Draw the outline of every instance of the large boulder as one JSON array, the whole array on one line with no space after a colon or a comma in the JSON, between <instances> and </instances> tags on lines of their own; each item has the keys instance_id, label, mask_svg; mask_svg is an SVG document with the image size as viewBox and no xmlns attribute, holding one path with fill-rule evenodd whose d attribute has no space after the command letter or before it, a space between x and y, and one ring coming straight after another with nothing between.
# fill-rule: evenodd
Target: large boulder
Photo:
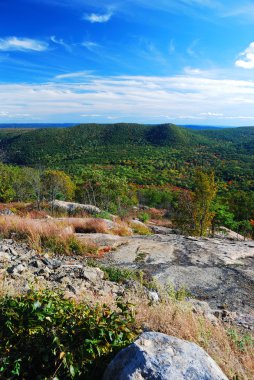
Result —
<instances>
[{"instance_id":1,"label":"large boulder","mask_svg":"<svg viewBox=\"0 0 254 380\"><path fill-rule=\"evenodd\" d=\"M227 380L227 378L211 357L201 348L195 344L170 336L161 333L153 332L145 332L132 344L118 353L109 365L104 375L103 380L189 380Z\"/></svg>"},{"instance_id":2,"label":"large boulder","mask_svg":"<svg viewBox=\"0 0 254 380\"><path fill-rule=\"evenodd\" d=\"M78 203L61 201L60 200L56 200L52 202L51 203L54 208L56 208L64 210L69 213L72 213L78 210L82 210L90 214L94 214L101 213L101 210L97 207L93 205L82 204Z\"/></svg>"}]
</instances>

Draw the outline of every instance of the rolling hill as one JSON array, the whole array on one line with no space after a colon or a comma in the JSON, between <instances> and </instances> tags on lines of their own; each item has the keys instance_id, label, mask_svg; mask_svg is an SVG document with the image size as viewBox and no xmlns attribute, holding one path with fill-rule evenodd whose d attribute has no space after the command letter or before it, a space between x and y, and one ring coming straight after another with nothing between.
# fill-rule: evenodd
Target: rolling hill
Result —
<instances>
[{"instance_id":1,"label":"rolling hill","mask_svg":"<svg viewBox=\"0 0 254 380\"><path fill-rule=\"evenodd\" d=\"M4 130L0 130L0 148L4 152L7 162L23 165L32 165L40 162L48 162L50 156L53 160L56 156L66 161L71 161L77 156L83 155L84 162L87 161L89 154L94 155L98 149L117 149L120 157L127 146L129 152L133 149L144 147L159 147L180 148L202 144L208 139L189 130L171 124L167 124L151 126L136 124L121 124L90 124L80 125L69 128L64 128L36 129L30 130L26 129Z\"/></svg>"},{"instance_id":2,"label":"rolling hill","mask_svg":"<svg viewBox=\"0 0 254 380\"><path fill-rule=\"evenodd\" d=\"M78 167L93 165L115 171L120 175L126 175L131 181L142 183L146 182L159 183L168 179L172 182L183 184L186 175L194 166L203 166L213 168L221 179L228 181L233 179L237 181L248 182L248 186L254 186L254 127L218 129L214 130L193 130L170 124L152 125L117 123L119 124L83 124L71 127L59 128L23 129L0 129L0 147L2 160L7 163L27 166L42 167L51 167L76 172Z\"/></svg>"}]
</instances>

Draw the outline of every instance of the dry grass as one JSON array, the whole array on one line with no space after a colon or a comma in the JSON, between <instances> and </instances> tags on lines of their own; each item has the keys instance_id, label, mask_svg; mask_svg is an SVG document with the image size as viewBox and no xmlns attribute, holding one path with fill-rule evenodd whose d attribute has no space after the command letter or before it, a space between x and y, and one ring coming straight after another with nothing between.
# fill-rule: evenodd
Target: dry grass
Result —
<instances>
[{"instance_id":1,"label":"dry grass","mask_svg":"<svg viewBox=\"0 0 254 380\"><path fill-rule=\"evenodd\" d=\"M101 219L97 218L65 218L63 219L64 223L73 228L76 233L108 233L109 229L105 221Z\"/></svg>"},{"instance_id":2,"label":"dry grass","mask_svg":"<svg viewBox=\"0 0 254 380\"><path fill-rule=\"evenodd\" d=\"M152 330L160 332L193 342L204 348L207 353L215 360L229 378L233 380L249 380L254 379L254 349L253 344L247 344L242 350L228 334L226 328L221 324L215 326L208 320L201 316L193 313L190 305L186 302L174 302L165 304L161 304L153 306L149 306L147 302L144 300L138 302L136 308L136 315L137 323Z\"/></svg>"},{"instance_id":3,"label":"dry grass","mask_svg":"<svg viewBox=\"0 0 254 380\"><path fill-rule=\"evenodd\" d=\"M19 237L25 236L24 237L28 236L35 241L37 236L43 236L47 237L52 236L61 236L65 237L73 234L73 228L65 228L68 226L64 223L57 223L53 220L48 219L47 221L41 220L32 219L28 217L10 216L0 216L0 233L5 237L9 237L15 233Z\"/></svg>"},{"instance_id":4,"label":"dry grass","mask_svg":"<svg viewBox=\"0 0 254 380\"><path fill-rule=\"evenodd\" d=\"M165 215L167 212L167 210L165 209L161 209L151 208L150 207L149 212L151 219L162 219Z\"/></svg>"},{"instance_id":5,"label":"dry grass","mask_svg":"<svg viewBox=\"0 0 254 380\"><path fill-rule=\"evenodd\" d=\"M172 221L171 221L167 219L151 219L150 222L151 224L162 227L172 228L173 226Z\"/></svg>"},{"instance_id":6,"label":"dry grass","mask_svg":"<svg viewBox=\"0 0 254 380\"><path fill-rule=\"evenodd\" d=\"M132 231L126 222L122 221L117 221L114 223L114 227L113 227L110 232L115 235L124 236L130 236L132 235Z\"/></svg>"},{"instance_id":7,"label":"dry grass","mask_svg":"<svg viewBox=\"0 0 254 380\"><path fill-rule=\"evenodd\" d=\"M200 346L213 358L230 380L254 380L254 348L253 343L245 343L242 348L230 335L228 332L232 326L228 326L219 321L216 326L202 315L193 313L191 304L186 301L178 301L169 299L165 302L153 305L150 304L145 296L141 293L137 295L128 293L124 298L134 305L133 308L135 312L137 326L143 328L167 334L182 339L193 342ZM116 300L110 295L99 296L94 297L94 294L87 292L78 296L82 300L84 299L91 304L98 303L102 304L105 303L114 308L116 307ZM239 341L244 340L244 335L233 326L234 331L238 334Z\"/></svg>"},{"instance_id":8,"label":"dry grass","mask_svg":"<svg viewBox=\"0 0 254 380\"><path fill-rule=\"evenodd\" d=\"M39 251L43 250L45 248L55 253L64 254L69 254L73 253L80 254L84 253L86 254L90 252L94 254L98 248L95 244L88 241L82 243L76 239L74 232L75 232L74 226L66 221L62 221L51 219L36 220L27 217L11 216L0 216L0 235L5 238L13 238L17 240L24 240L28 242L31 247Z\"/></svg>"}]
</instances>

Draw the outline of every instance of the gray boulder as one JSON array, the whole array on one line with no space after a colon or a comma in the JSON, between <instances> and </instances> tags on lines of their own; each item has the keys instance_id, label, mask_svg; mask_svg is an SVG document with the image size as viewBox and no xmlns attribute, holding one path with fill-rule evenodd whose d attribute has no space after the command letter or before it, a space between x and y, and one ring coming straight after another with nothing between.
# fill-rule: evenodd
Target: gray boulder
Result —
<instances>
[{"instance_id":1,"label":"gray boulder","mask_svg":"<svg viewBox=\"0 0 254 380\"><path fill-rule=\"evenodd\" d=\"M161 333L153 332L145 332L132 344L118 353L109 365L104 375L103 380L192 380L228 380L221 370L211 357L201 348L195 344L170 336Z\"/></svg>"},{"instance_id":2,"label":"gray boulder","mask_svg":"<svg viewBox=\"0 0 254 380\"><path fill-rule=\"evenodd\" d=\"M96 214L101 212L101 210L97 207L93 205L82 204L78 203L61 201L60 200L56 200L52 202L50 202L54 208L56 208L64 210L69 213L71 213L77 210L82 210L87 212L90 214Z\"/></svg>"}]
</instances>

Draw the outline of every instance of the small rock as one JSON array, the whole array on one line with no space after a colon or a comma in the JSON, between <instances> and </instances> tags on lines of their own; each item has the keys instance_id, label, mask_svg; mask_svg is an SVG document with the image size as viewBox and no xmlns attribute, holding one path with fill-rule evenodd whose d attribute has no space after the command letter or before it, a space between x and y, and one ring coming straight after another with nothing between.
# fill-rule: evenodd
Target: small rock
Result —
<instances>
[{"instance_id":1,"label":"small rock","mask_svg":"<svg viewBox=\"0 0 254 380\"><path fill-rule=\"evenodd\" d=\"M62 261L55 259L53 259L51 260L45 257L41 259L44 264L48 266L48 267L52 269L56 269L60 267L62 265Z\"/></svg>"},{"instance_id":2,"label":"small rock","mask_svg":"<svg viewBox=\"0 0 254 380\"><path fill-rule=\"evenodd\" d=\"M11 254L15 256L19 255L18 254L14 248L10 246L9 245L8 249Z\"/></svg>"},{"instance_id":3,"label":"small rock","mask_svg":"<svg viewBox=\"0 0 254 380\"><path fill-rule=\"evenodd\" d=\"M101 269L92 267L85 267L83 271L82 272L82 277L91 282L95 284L99 283L103 280L104 276L104 272Z\"/></svg>"},{"instance_id":4,"label":"small rock","mask_svg":"<svg viewBox=\"0 0 254 380\"><path fill-rule=\"evenodd\" d=\"M19 264L8 268L7 271L9 273L14 275L18 275L25 271L27 269L26 266L23 265L23 264Z\"/></svg>"},{"instance_id":5,"label":"small rock","mask_svg":"<svg viewBox=\"0 0 254 380\"><path fill-rule=\"evenodd\" d=\"M221 317L221 313L216 310L215 311L211 309L208 303L204 301L200 301L195 299L191 299L187 300L193 305L193 312L203 315L204 317L214 324L217 324L218 322L218 318Z\"/></svg>"},{"instance_id":6,"label":"small rock","mask_svg":"<svg viewBox=\"0 0 254 380\"><path fill-rule=\"evenodd\" d=\"M68 288L66 289L72 292L72 293L77 294L77 290L70 284L67 284L66 288Z\"/></svg>"},{"instance_id":7,"label":"small rock","mask_svg":"<svg viewBox=\"0 0 254 380\"><path fill-rule=\"evenodd\" d=\"M43 266L42 261L38 260L33 260L35 261L31 261L29 264L29 266L31 266L35 268L41 268Z\"/></svg>"},{"instance_id":8,"label":"small rock","mask_svg":"<svg viewBox=\"0 0 254 380\"><path fill-rule=\"evenodd\" d=\"M11 261L11 256L6 252L0 252L0 263L9 262Z\"/></svg>"},{"instance_id":9,"label":"small rock","mask_svg":"<svg viewBox=\"0 0 254 380\"><path fill-rule=\"evenodd\" d=\"M36 275L41 277L42 276L46 278L49 278L51 271L48 267L44 267L46 268L42 268L36 273L35 273Z\"/></svg>"},{"instance_id":10,"label":"small rock","mask_svg":"<svg viewBox=\"0 0 254 380\"><path fill-rule=\"evenodd\" d=\"M158 303L160 300L159 294L157 292L153 291L148 291L148 298L149 298L151 302L156 303Z\"/></svg>"},{"instance_id":11,"label":"small rock","mask_svg":"<svg viewBox=\"0 0 254 380\"><path fill-rule=\"evenodd\" d=\"M14 215L14 214L10 209L6 208L7 209L3 209L0 211L0 215L6 215L11 216L9 215Z\"/></svg>"}]
</instances>

